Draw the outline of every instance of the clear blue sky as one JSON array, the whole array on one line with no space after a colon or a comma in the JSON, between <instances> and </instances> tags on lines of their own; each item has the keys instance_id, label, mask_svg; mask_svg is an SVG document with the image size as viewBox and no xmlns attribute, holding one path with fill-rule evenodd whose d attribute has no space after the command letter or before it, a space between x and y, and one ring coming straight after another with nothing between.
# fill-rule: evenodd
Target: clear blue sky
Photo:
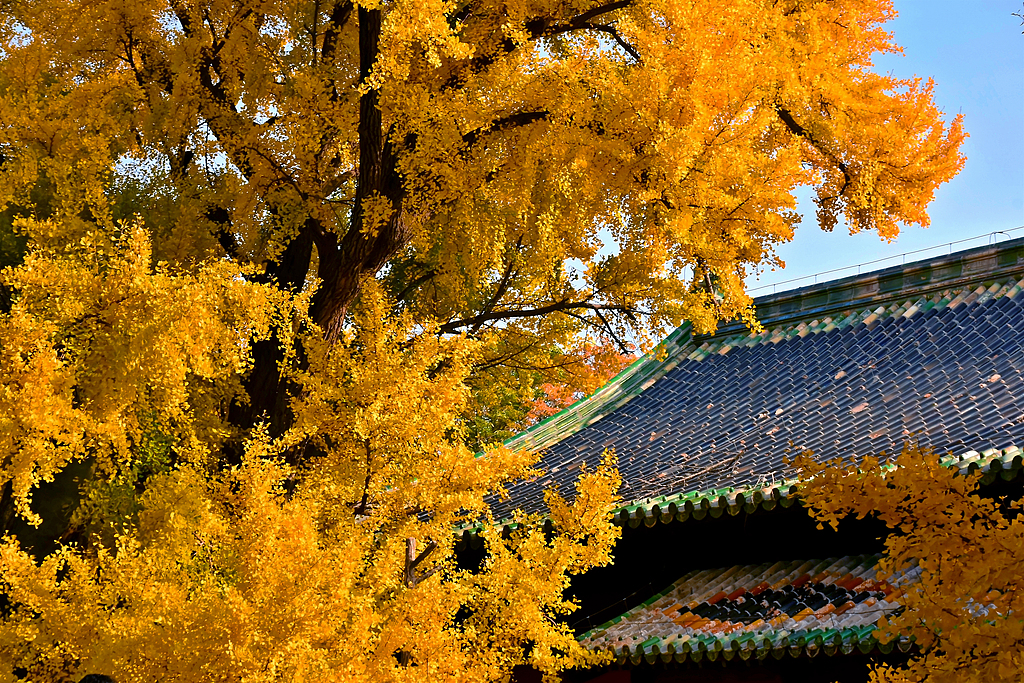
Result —
<instances>
[{"instance_id":1,"label":"clear blue sky","mask_svg":"<svg viewBox=\"0 0 1024 683\"><path fill-rule=\"evenodd\" d=\"M935 79L935 99L949 119L962 112L969 138L965 143L966 166L956 178L939 188L929 210L932 223L929 228L906 227L894 243L886 243L872 233L849 235L841 225L831 234L817 228L813 205L808 198L800 203L803 220L792 242L779 248L779 254L787 263L785 270L763 273L759 279L749 278L749 289L886 257L892 259L865 267L866 271L897 264L902 260L894 255L985 234L981 239L954 246L953 250L982 245L1005 236L987 237L987 233L1024 226L1024 37L1020 19L1011 14L1024 11L1022 0L894 0L899 17L887 26L905 54L878 56L875 69L903 78L917 76ZM777 286L778 292L813 283L812 278ZM857 273L856 268L819 277L821 281ZM906 257L909 261L945 252L943 248ZM751 291L754 296L772 292L770 288ZM1009 233L1011 237L1024 237L1024 230Z\"/></svg>"}]
</instances>

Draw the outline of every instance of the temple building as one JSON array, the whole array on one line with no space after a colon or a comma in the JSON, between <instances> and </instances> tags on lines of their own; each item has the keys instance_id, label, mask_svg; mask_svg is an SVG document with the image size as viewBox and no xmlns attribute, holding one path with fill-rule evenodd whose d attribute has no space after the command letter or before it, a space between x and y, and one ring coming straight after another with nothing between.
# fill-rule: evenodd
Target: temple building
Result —
<instances>
[{"instance_id":1,"label":"temple building","mask_svg":"<svg viewBox=\"0 0 1024 683\"><path fill-rule=\"evenodd\" d=\"M545 476L513 487L507 500L493 502L498 519L518 508L532 513L543 509L543 489L552 486L568 496L582 464L595 467L605 449L615 449L623 479L622 497L630 503L614 514L624 528L614 565L590 572L572 584L583 609L570 619L583 644L615 653L615 665L574 675L570 680L618 683L629 681L864 681L870 661L898 662L914 652L910 640L881 645L873 635L878 618L899 609L902 588L917 575L913 567L900 577L879 577L875 571L886 529L875 520L843 521L838 531L819 529L801 504L785 458L809 450L820 460L898 453L909 440L932 449L952 467L985 471L984 492L1020 496L1024 419L1024 239L1017 239L762 297L755 301L764 332L753 334L740 324L722 324L713 335L697 335L685 324L598 392L512 439L508 445L540 449ZM472 546L476 540L469 531L463 540Z\"/></svg>"}]
</instances>

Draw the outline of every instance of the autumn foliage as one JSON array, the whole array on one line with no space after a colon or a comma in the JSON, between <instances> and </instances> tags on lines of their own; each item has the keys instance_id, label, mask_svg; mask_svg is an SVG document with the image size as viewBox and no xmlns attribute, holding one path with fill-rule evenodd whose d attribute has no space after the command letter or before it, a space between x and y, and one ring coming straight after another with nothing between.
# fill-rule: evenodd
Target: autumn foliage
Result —
<instances>
[{"instance_id":1,"label":"autumn foliage","mask_svg":"<svg viewBox=\"0 0 1024 683\"><path fill-rule=\"evenodd\" d=\"M15 0L0 7L0 520L0 676L68 682L96 670L127 680L502 680L520 662L551 672L592 662L558 618L574 608L563 596L569 575L609 561L616 532L607 519L619 483L612 461L581 477L575 497L548 496L552 528L521 514L510 537L495 532L487 503L511 480L532 476L536 454L509 452L494 443L601 382L622 360L631 336L642 345L685 318L705 332L723 318L753 319L742 279L755 269L780 266L773 247L793 237L795 188L814 185L820 222L894 237L901 223L925 224L932 191L960 169L961 121L945 122L931 100L931 85L871 73L871 55L896 50L881 25L893 15L885 0L826 2L742 0L394 0ZM461 566L452 532L461 527L480 528L487 555L479 566Z\"/></svg>"},{"instance_id":2,"label":"autumn foliage","mask_svg":"<svg viewBox=\"0 0 1024 683\"><path fill-rule=\"evenodd\" d=\"M547 496L556 532L545 535L538 517L518 516L516 531L506 538L494 528L483 496L532 473L533 454L496 448L477 458L462 440L459 419L468 398L465 377L478 343L411 332L409 316L389 317L383 297L368 284L349 336L329 346L311 323L303 347L307 362L290 379L302 389L292 405L294 425L277 440L261 425L248 434L239 462L226 463L217 448L230 434L218 405L244 368L245 338L259 338L282 310L295 318L304 301L282 301L273 288L248 283L222 261L184 277L153 270L145 230L127 228L117 243L84 247L75 258L31 255L12 277L20 298L5 322L23 343L4 342L4 394L17 396L5 425L8 468L20 513L31 518L30 491L72 458L88 457L94 470L74 519L83 543L63 546L38 563L10 536L0 548L6 614L0 629L0 663L35 680L67 680L83 667L115 672L119 680L497 680L526 657L539 668L552 670L592 660L554 618L572 609L563 597L569 575L605 562L618 531L607 519L619 482L612 463L581 477L573 502ZM490 555L475 572L456 563L454 529L479 524ZM408 539L434 547L406 580ZM104 316L87 336L73 334L84 315ZM293 466L280 455L297 449L308 456ZM55 328L65 333L59 353L52 343Z\"/></svg>"},{"instance_id":3,"label":"autumn foliage","mask_svg":"<svg viewBox=\"0 0 1024 683\"><path fill-rule=\"evenodd\" d=\"M806 456L794 463L809 481L800 490L818 520L835 528L844 517L877 517L892 530L885 539L886 553L877 569L882 576L895 576L916 566L920 578L904 585L899 601L903 609L894 616L879 621L879 639L911 638L918 649L907 667L875 666L870 679L876 683L1017 681L1024 666L1020 645L1024 644L1024 598L1019 589L1021 567L1024 560L1024 503L983 496L978 490L980 473L965 474L942 463L936 453L910 444L890 463L870 457L859 463L818 463Z\"/></svg>"}]
</instances>

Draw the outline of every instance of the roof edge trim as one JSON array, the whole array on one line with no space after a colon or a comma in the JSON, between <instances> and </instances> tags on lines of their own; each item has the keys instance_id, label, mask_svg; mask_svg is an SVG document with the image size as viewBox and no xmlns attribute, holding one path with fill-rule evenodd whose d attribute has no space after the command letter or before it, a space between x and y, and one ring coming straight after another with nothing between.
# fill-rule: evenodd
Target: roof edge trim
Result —
<instances>
[{"instance_id":1,"label":"roof edge trim","mask_svg":"<svg viewBox=\"0 0 1024 683\"><path fill-rule=\"evenodd\" d=\"M770 484L687 492L636 500L611 511L614 523L636 529L642 524L648 527L675 521L682 522L691 519L718 518L725 514L736 516L741 512L754 513L759 507L769 511L778 507L787 508L799 501L800 479L794 477ZM992 484L998 476L1010 482L1024 471L1024 448L1012 446L1005 449L988 449L980 453L973 450L960 454L951 454L941 457L940 462L950 468L956 467L963 474L982 472L982 485ZM477 548L482 541L478 535L484 527L474 524L455 530L459 549L467 547ZM517 527L517 523L510 520L502 520L491 527L507 534Z\"/></svg>"},{"instance_id":2,"label":"roof edge trim","mask_svg":"<svg viewBox=\"0 0 1024 683\"><path fill-rule=\"evenodd\" d=\"M747 634L737 637L694 634L678 645L674 643L663 643L661 638L653 637L631 648L627 645L595 650L609 652L619 665L633 665L691 661L697 664L705 659L712 662L720 658L725 661L754 659L763 660L770 655L781 660L787 653L793 657L805 656L813 657L821 653L831 656L856 652L867 654L876 649L886 655L896 649L901 652L908 652L913 646L913 639L905 637L883 643L875 637L876 626L798 631L776 640L766 637L756 638L756 634Z\"/></svg>"},{"instance_id":3,"label":"roof edge trim","mask_svg":"<svg viewBox=\"0 0 1024 683\"><path fill-rule=\"evenodd\" d=\"M822 316L838 309L861 307L876 302L911 298L983 280L995 280L1024 273L1024 237L986 246L974 248L834 280L755 298L758 319L766 328L784 322L788 323ZM735 333L747 329L743 324L730 323L720 326L712 336Z\"/></svg>"}]
</instances>

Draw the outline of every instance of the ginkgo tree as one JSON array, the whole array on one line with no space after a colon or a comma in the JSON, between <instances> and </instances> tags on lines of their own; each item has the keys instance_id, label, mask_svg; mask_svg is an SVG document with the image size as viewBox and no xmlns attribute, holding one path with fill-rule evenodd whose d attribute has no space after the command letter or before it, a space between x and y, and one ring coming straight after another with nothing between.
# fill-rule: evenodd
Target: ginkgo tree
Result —
<instances>
[{"instance_id":1,"label":"ginkgo tree","mask_svg":"<svg viewBox=\"0 0 1024 683\"><path fill-rule=\"evenodd\" d=\"M836 529L843 518L877 517L891 530L886 539L886 552L877 570L882 576L896 576L913 569L918 577L904 586L900 599L901 611L879 623L878 637L887 642L900 637L914 639L914 655L906 666L876 665L871 672L872 683L932 683L1016 680L1024 668L1021 646L1024 642L1024 597L1019 590L1020 568L1024 558L1024 519L1021 515L1022 502L993 497L980 490L982 472L963 472L942 462L938 454L911 443L889 461L869 457L860 462L817 462L803 455L795 463L807 480L800 492L816 518Z\"/></svg>"},{"instance_id":2,"label":"ginkgo tree","mask_svg":"<svg viewBox=\"0 0 1024 683\"><path fill-rule=\"evenodd\" d=\"M552 672L593 662L557 618L574 607L562 596L570 575L609 561L616 533L608 518L618 482L612 462L582 475L573 501L549 494L551 527L519 514L512 535L494 533L486 502L516 478L533 476L536 455L477 445L509 433L542 401L588 390L622 362L627 332L643 340L684 319L707 332L722 318L754 319L742 279L757 268L781 266L773 247L793 237L795 188L814 185L820 223L895 237L902 223L927 224L926 207L936 187L960 169L961 121L946 122L932 101L932 84L874 74L872 54L897 50L882 26L894 13L885 1L533 0L278 0L15 0L0 8L0 247L5 249L0 318L0 519L47 525L32 494L73 465L88 471L52 545L25 531L7 536L0 552L0 664L10 676L69 681L92 669L126 680L501 680L519 662ZM459 566L452 530L479 527L487 552L481 566Z\"/></svg>"}]
</instances>

